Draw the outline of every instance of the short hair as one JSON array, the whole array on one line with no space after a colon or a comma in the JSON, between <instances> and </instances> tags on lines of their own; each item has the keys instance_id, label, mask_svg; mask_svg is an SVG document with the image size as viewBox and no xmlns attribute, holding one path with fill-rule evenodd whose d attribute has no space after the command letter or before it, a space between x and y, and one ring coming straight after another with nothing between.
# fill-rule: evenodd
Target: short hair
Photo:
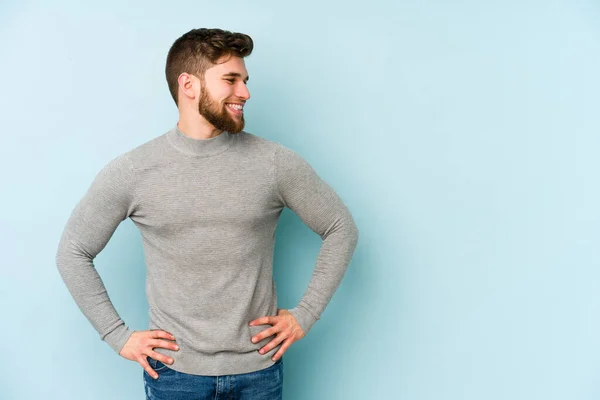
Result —
<instances>
[{"instance_id":1,"label":"short hair","mask_svg":"<svg viewBox=\"0 0 600 400\"><path fill-rule=\"evenodd\" d=\"M253 41L251 37L245 34L214 28L201 28L190 30L175 41L168 52L165 71L168 87L175 104L178 105L178 77L185 72L191 74L203 80L206 70L217 64L218 60L225 56L229 59L231 56L246 57L250 55L253 49Z\"/></svg>"}]
</instances>

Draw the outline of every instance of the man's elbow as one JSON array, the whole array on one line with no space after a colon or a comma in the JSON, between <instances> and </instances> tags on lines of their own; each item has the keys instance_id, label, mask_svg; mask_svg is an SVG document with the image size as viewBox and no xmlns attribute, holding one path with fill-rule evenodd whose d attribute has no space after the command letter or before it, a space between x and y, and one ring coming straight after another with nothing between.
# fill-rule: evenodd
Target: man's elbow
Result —
<instances>
[{"instance_id":1,"label":"man's elbow","mask_svg":"<svg viewBox=\"0 0 600 400\"><path fill-rule=\"evenodd\" d=\"M359 231L357 226L356 223L352 217L350 217L350 221L349 226L348 228L349 232L348 234L352 243L355 248L357 244L359 237Z\"/></svg>"},{"instance_id":2,"label":"man's elbow","mask_svg":"<svg viewBox=\"0 0 600 400\"><path fill-rule=\"evenodd\" d=\"M337 219L331 232L335 232L346 241L354 248L358 243L359 231L356 223L351 214L347 213Z\"/></svg>"}]
</instances>

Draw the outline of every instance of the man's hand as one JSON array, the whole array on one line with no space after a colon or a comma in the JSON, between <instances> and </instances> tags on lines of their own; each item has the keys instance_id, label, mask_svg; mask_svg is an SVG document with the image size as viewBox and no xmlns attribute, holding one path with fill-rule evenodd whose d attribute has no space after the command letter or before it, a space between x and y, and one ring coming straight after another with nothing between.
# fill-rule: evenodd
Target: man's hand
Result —
<instances>
[{"instance_id":1,"label":"man's hand","mask_svg":"<svg viewBox=\"0 0 600 400\"><path fill-rule=\"evenodd\" d=\"M175 343L165 340L160 340L161 338L175 341L175 337L166 331L158 330L148 330L144 331L135 331L130 337L121 350L119 355L129 360L138 362L150 376L157 380L158 375L150 366L146 358L148 356L165 364L171 364L175 361L172 358L156 352L152 349L159 347L165 348L173 350L178 350L179 346Z\"/></svg>"},{"instance_id":2,"label":"man's hand","mask_svg":"<svg viewBox=\"0 0 600 400\"><path fill-rule=\"evenodd\" d=\"M249 323L251 326L267 324L274 325L267 329L252 337L252 342L256 343L267 337L277 334L275 338L262 348L260 349L259 353L264 354L280 344L283 341L282 345L276 354L271 359L276 362L294 342L303 338L305 334L295 318L288 310L282 309L278 309L277 316L267 316L256 319Z\"/></svg>"}]
</instances>

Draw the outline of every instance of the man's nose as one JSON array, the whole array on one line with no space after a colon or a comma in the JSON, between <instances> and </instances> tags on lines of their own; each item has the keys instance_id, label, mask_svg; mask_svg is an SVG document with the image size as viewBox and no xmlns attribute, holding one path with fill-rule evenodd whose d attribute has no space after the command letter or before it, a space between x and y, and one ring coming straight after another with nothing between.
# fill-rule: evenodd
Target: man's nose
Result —
<instances>
[{"instance_id":1,"label":"man's nose","mask_svg":"<svg viewBox=\"0 0 600 400\"><path fill-rule=\"evenodd\" d=\"M237 86L239 87L238 91L236 94L239 98L247 100L251 97L250 94L250 93L246 85L245 84Z\"/></svg>"}]
</instances>

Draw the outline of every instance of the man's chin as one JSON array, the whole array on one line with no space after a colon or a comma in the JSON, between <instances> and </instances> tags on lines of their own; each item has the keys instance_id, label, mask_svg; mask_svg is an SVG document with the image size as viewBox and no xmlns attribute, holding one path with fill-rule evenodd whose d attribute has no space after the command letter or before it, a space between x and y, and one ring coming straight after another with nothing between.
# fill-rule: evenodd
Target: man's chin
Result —
<instances>
[{"instance_id":1,"label":"man's chin","mask_svg":"<svg viewBox=\"0 0 600 400\"><path fill-rule=\"evenodd\" d=\"M239 133L244 129L245 123L243 119L236 121L232 119L225 120L221 119L222 120L216 119L212 120L203 115L206 119L210 121L213 126L218 129L232 133Z\"/></svg>"},{"instance_id":2,"label":"man's chin","mask_svg":"<svg viewBox=\"0 0 600 400\"><path fill-rule=\"evenodd\" d=\"M232 129L223 129L228 131L231 133L238 133L242 131L244 127L245 123L243 116L238 117L234 116L230 117L230 122L227 127Z\"/></svg>"},{"instance_id":3,"label":"man's chin","mask_svg":"<svg viewBox=\"0 0 600 400\"><path fill-rule=\"evenodd\" d=\"M229 129L225 128L224 130L226 130L231 133L237 133L241 132L244 128L245 124L243 120L239 123L234 123L229 125L228 128L231 128Z\"/></svg>"},{"instance_id":4,"label":"man's chin","mask_svg":"<svg viewBox=\"0 0 600 400\"><path fill-rule=\"evenodd\" d=\"M234 129L224 129L231 133L234 134L240 133L243 130L244 126L240 126L242 127L237 127Z\"/></svg>"}]
</instances>

